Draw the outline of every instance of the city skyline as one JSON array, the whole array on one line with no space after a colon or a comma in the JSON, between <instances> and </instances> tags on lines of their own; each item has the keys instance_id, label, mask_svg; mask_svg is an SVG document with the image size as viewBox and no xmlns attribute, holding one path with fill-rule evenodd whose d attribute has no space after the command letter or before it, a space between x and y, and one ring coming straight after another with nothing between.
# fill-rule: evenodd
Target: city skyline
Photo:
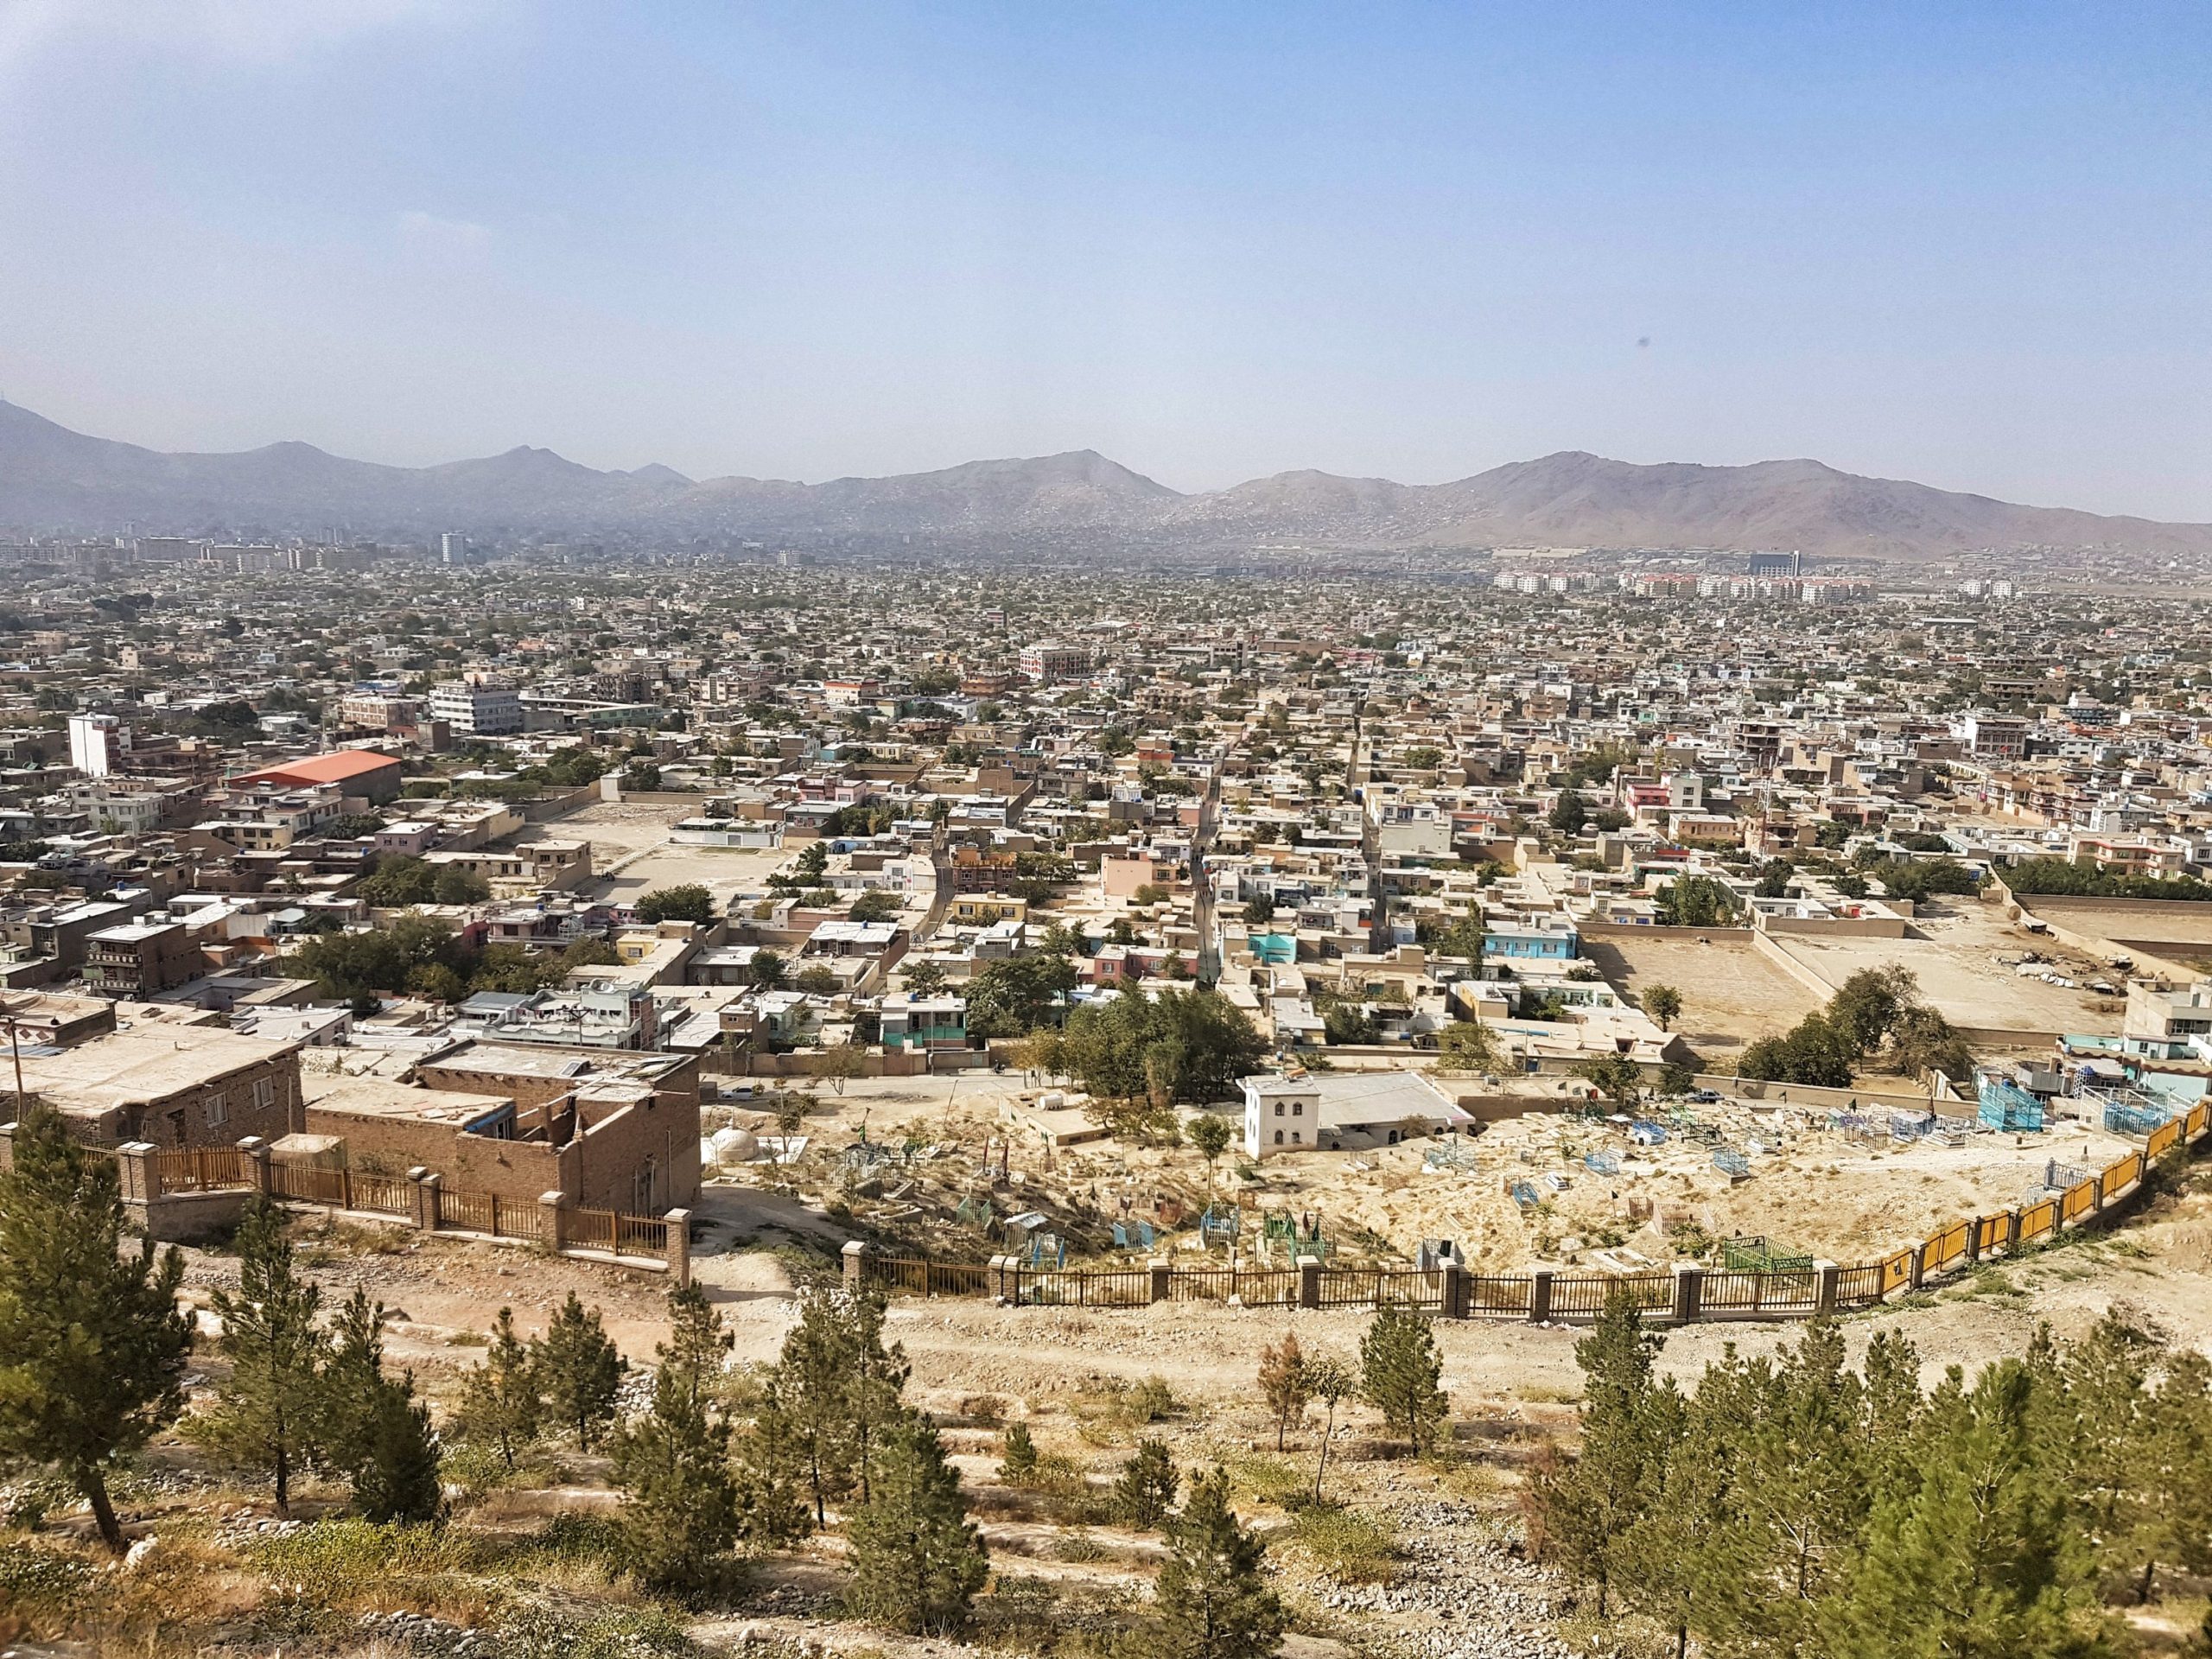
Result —
<instances>
[{"instance_id":1,"label":"city skyline","mask_svg":"<svg viewBox=\"0 0 2212 1659\"><path fill-rule=\"evenodd\" d=\"M73 426L167 449L224 450L290 439L404 466L540 444L591 466L821 480L1092 448L1183 492L1299 467L1428 484L1561 449L1723 466L1793 456L2017 500L2179 520L2211 518L2202 199L2204 20L2177 10L1965 8L1935 21L1879 10L1789 20L1393 8L1357 28L1313 8L1028 14L988 8L646 8L613 24L566 6L361 0L302 15L245 0L166 10L23 4L0 18L0 213L15 229L0 254L0 394Z\"/></svg>"}]
</instances>

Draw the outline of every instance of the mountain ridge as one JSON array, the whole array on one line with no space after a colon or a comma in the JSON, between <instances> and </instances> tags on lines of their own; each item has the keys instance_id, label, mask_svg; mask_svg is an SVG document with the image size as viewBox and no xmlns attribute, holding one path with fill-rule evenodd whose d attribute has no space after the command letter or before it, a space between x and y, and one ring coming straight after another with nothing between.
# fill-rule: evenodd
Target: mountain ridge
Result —
<instances>
[{"instance_id":1,"label":"mountain ridge","mask_svg":"<svg viewBox=\"0 0 2212 1659\"><path fill-rule=\"evenodd\" d=\"M1092 449L973 461L923 473L804 482L731 474L696 480L661 464L602 472L533 445L417 468L352 460L294 440L238 452L162 452L78 432L0 400L0 524L29 531L197 533L216 529L313 534L338 523L365 534L593 532L812 536L1008 535L1122 531L1170 543L1299 539L1342 544L1503 546L1527 544L1730 550L1798 549L1811 556L1923 560L1984 550L2101 549L2164 555L2212 554L2212 526L2024 505L1904 480L1859 476L1802 456L1720 467L1695 462L1631 463L1568 449L1428 486L1295 468L1211 492L1181 493Z\"/></svg>"}]
</instances>

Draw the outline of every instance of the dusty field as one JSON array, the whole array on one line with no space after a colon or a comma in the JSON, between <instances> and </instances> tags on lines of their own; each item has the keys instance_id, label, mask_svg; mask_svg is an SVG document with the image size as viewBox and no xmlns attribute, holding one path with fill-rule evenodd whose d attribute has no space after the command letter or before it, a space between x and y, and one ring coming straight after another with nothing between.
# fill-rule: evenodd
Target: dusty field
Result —
<instances>
[{"instance_id":1,"label":"dusty field","mask_svg":"<svg viewBox=\"0 0 2212 1659\"><path fill-rule=\"evenodd\" d=\"M1903 965L1916 974L1923 996L1956 1026L2050 1033L2117 1033L2120 1022L2120 1000L2082 989L2066 990L2016 973L2012 966L1995 960L2036 952L2083 984L2113 974L2105 964L2004 920L1997 907L1967 901L1924 915L1912 925L1924 937L1899 939L1811 939L1790 936L1777 943L1833 988L1862 969Z\"/></svg>"},{"instance_id":2,"label":"dusty field","mask_svg":"<svg viewBox=\"0 0 2212 1659\"><path fill-rule=\"evenodd\" d=\"M1670 985L1682 995L1683 1009L1675 1027L1692 1047L1710 1058L1727 1057L1757 1037L1786 1029L1819 1005L1810 992L1747 943L1700 944L1694 930L1651 930L1636 936L1586 939L1584 951L1613 985L1634 997L1658 984Z\"/></svg>"},{"instance_id":3,"label":"dusty field","mask_svg":"<svg viewBox=\"0 0 2212 1659\"><path fill-rule=\"evenodd\" d=\"M602 874L585 889L594 896L616 902L629 901L652 889L692 882L706 886L721 903L734 893L762 891L767 876L789 857L785 851L730 850L673 846L667 841L670 825L696 812L708 798L701 796L696 804L594 802L559 819L531 826L513 839L518 844L549 839L585 839L593 842L594 868Z\"/></svg>"}]
</instances>

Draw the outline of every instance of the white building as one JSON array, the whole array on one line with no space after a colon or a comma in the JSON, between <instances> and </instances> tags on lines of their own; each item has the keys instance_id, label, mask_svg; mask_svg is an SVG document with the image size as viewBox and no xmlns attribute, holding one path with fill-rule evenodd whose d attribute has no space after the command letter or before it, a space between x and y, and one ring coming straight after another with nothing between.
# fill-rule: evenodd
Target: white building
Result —
<instances>
[{"instance_id":1,"label":"white building","mask_svg":"<svg viewBox=\"0 0 2212 1659\"><path fill-rule=\"evenodd\" d=\"M431 719L448 722L456 734L477 736L505 735L524 730L524 712L517 690L512 683L493 679L463 680L444 682L432 687L429 705Z\"/></svg>"},{"instance_id":2,"label":"white building","mask_svg":"<svg viewBox=\"0 0 2212 1659\"><path fill-rule=\"evenodd\" d=\"M1397 1144L1402 1140L1472 1129L1476 1121L1426 1077L1410 1071L1373 1073L1260 1074L1241 1080L1245 1100L1244 1145L1247 1155L1256 1160L1302 1149L1344 1150Z\"/></svg>"},{"instance_id":3,"label":"white building","mask_svg":"<svg viewBox=\"0 0 2212 1659\"><path fill-rule=\"evenodd\" d=\"M91 777L106 776L115 769L123 745L121 723L115 716L104 715L73 715L68 721L71 764L75 769Z\"/></svg>"}]
</instances>

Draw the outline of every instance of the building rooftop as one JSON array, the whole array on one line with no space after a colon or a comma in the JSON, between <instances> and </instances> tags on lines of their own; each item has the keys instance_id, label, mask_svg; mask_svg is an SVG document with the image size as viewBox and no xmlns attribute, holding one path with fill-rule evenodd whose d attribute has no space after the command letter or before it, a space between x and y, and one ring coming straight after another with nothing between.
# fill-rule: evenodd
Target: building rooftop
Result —
<instances>
[{"instance_id":1,"label":"building rooftop","mask_svg":"<svg viewBox=\"0 0 2212 1659\"><path fill-rule=\"evenodd\" d=\"M60 1106L101 1109L150 1103L263 1063L292 1050L296 1045L263 1040L205 1027L166 1024L156 1029L122 1030L54 1054L25 1055L22 1065L23 1087Z\"/></svg>"}]
</instances>

